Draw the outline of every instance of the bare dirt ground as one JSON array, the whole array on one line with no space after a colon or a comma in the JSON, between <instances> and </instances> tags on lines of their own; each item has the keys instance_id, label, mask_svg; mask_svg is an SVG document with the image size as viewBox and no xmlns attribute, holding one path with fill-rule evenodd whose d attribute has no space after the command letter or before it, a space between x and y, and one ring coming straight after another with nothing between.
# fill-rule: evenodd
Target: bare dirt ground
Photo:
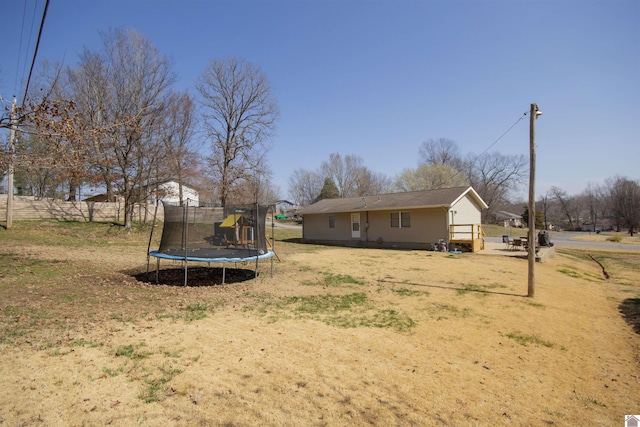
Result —
<instances>
[{"instance_id":1,"label":"bare dirt ground","mask_svg":"<svg viewBox=\"0 0 640 427\"><path fill-rule=\"evenodd\" d=\"M625 414L640 413L640 282L640 253L592 253L606 268L611 277L605 280L601 267L582 250L562 251L546 263L536 265L536 298L527 298L527 260L495 254L445 254L428 252L323 247L278 240L276 248L281 262L261 263L259 277L253 280L253 264L227 270L227 287L219 286L221 269L193 269L191 286L183 287L179 264L163 263L159 286L153 274L146 276L146 243L117 241L86 247L13 238L10 231L0 230L0 309L0 425L90 426L298 425L623 425Z\"/></svg>"}]
</instances>

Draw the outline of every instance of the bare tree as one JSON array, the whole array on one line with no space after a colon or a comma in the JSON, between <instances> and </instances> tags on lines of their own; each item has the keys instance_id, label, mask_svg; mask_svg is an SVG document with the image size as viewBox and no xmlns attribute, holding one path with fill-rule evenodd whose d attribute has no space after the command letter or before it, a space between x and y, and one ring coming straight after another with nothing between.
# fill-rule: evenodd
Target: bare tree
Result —
<instances>
[{"instance_id":1,"label":"bare tree","mask_svg":"<svg viewBox=\"0 0 640 427\"><path fill-rule=\"evenodd\" d=\"M248 204L256 203L265 204L270 204L279 199L277 189L269 184L272 176L272 171L266 158L268 153L265 151L260 152L256 151L245 158L246 169L243 175L235 182L231 188L231 193L227 201L231 203Z\"/></svg>"},{"instance_id":2,"label":"bare tree","mask_svg":"<svg viewBox=\"0 0 640 427\"><path fill-rule=\"evenodd\" d=\"M200 100L203 111L204 127L212 147L212 154L209 159L212 174L219 187L218 192L222 206L226 205L231 189L236 181L248 175L249 159L259 157L261 153L268 149L267 144L275 129L275 123L279 115L279 109L272 92L271 84L266 76L256 65L237 58L212 61L195 83L200 96Z\"/></svg>"},{"instance_id":3,"label":"bare tree","mask_svg":"<svg viewBox=\"0 0 640 427\"><path fill-rule=\"evenodd\" d=\"M414 169L406 168L396 177L395 184L396 189L400 191L415 191L435 189L469 185L468 179L461 173L447 164L438 163L436 164L423 164Z\"/></svg>"},{"instance_id":4,"label":"bare tree","mask_svg":"<svg viewBox=\"0 0 640 427\"><path fill-rule=\"evenodd\" d=\"M619 223L627 227L629 235L633 236L636 229L640 228L640 182L624 177L617 176L608 182L609 198L613 212Z\"/></svg>"},{"instance_id":5,"label":"bare tree","mask_svg":"<svg viewBox=\"0 0 640 427\"><path fill-rule=\"evenodd\" d=\"M356 182L356 196L365 196L389 193L393 187L392 181L384 174L374 172L365 167L364 167L359 170Z\"/></svg>"},{"instance_id":6,"label":"bare tree","mask_svg":"<svg viewBox=\"0 0 640 427\"><path fill-rule=\"evenodd\" d=\"M492 216L495 211L500 210L501 206L508 204L508 200L511 192L515 191L523 184L527 170L527 161L523 155L505 155L498 152L484 153L478 156L471 155L467 161L465 168L469 182L490 207L482 213L484 221Z\"/></svg>"},{"instance_id":7,"label":"bare tree","mask_svg":"<svg viewBox=\"0 0 640 427\"><path fill-rule=\"evenodd\" d=\"M187 92L179 93L174 92L169 95L166 102L165 114L159 126L159 138L161 142L156 153L160 156L153 162L156 176L152 179L157 183L165 179L175 179L178 183L178 189L180 204L183 200L183 188L185 181L189 181L197 171L197 156L194 145L195 117L195 102Z\"/></svg>"},{"instance_id":8,"label":"bare tree","mask_svg":"<svg viewBox=\"0 0 640 427\"><path fill-rule=\"evenodd\" d=\"M82 113L80 120L82 126L90 131L85 140L85 148L88 152L89 156L87 180L94 185L104 184L108 200L113 200L115 192L114 188L117 179L116 172L116 160L111 146L115 132L110 130L113 126L117 126L115 119L113 92L109 82L109 66L103 52L84 49L79 58L79 66L67 69L67 79L79 109Z\"/></svg>"},{"instance_id":9,"label":"bare tree","mask_svg":"<svg viewBox=\"0 0 640 427\"><path fill-rule=\"evenodd\" d=\"M437 139L430 139L422 143L419 149L418 155L420 164L433 165L439 164L452 166L452 167L456 168L462 163L462 158L459 146L455 141L444 138Z\"/></svg>"},{"instance_id":10,"label":"bare tree","mask_svg":"<svg viewBox=\"0 0 640 427\"><path fill-rule=\"evenodd\" d=\"M597 228L597 223L601 216L603 202L602 193L600 187L591 183L588 183L587 187L581 195L581 197L588 212L588 217L591 224L591 231L595 232Z\"/></svg>"},{"instance_id":11,"label":"bare tree","mask_svg":"<svg viewBox=\"0 0 640 427\"><path fill-rule=\"evenodd\" d=\"M331 153L328 161L323 161L320 168L323 176L331 179L337 188L339 193L339 197L353 197L357 196L357 181L361 172L364 167L362 158L355 155L347 155L343 157L338 153Z\"/></svg>"},{"instance_id":12,"label":"bare tree","mask_svg":"<svg viewBox=\"0 0 640 427\"><path fill-rule=\"evenodd\" d=\"M545 231L550 229L549 217L549 213L551 206L552 201L548 191L544 195L540 196L538 204L542 217L544 227Z\"/></svg>"},{"instance_id":13,"label":"bare tree","mask_svg":"<svg viewBox=\"0 0 640 427\"><path fill-rule=\"evenodd\" d=\"M94 167L102 176L108 191L115 185L124 201L124 223L126 229L131 229L133 206L143 198L142 186L149 175L148 169L152 166L148 156L149 150L155 150L158 143L158 125L161 120L169 87L175 80L170 61L157 50L154 45L135 30L115 29L102 34L103 47L101 51L84 50L78 68L70 71L70 80L85 119L85 126L95 131L90 146Z\"/></svg>"},{"instance_id":14,"label":"bare tree","mask_svg":"<svg viewBox=\"0 0 640 427\"><path fill-rule=\"evenodd\" d=\"M575 221L580 219L574 216L575 209L574 208L574 201L572 197L568 195L566 191L554 185L549 191L554 200L558 203L563 214L567 222L569 230L574 230L576 227Z\"/></svg>"},{"instance_id":15,"label":"bare tree","mask_svg":"<svg viewBox=\"0 0 640 427\"><path fill-rule=\"evenodd\" d=\"M322 176L319 173L302 169L296 169L290 177L288 181L289 189L288 193L295 203L302 206L306 206L312 204L322 189L324 181Z\"/></svg>"}]
</instances>

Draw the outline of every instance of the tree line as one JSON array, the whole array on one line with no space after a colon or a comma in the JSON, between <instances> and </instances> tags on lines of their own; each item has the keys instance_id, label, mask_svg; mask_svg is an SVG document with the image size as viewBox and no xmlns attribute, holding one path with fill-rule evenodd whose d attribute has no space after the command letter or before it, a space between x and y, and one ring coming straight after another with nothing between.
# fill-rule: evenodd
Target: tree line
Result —
<instances>
[{"instance_id":1,"label":"tree line","mask_svg":"<svg viewBox=\"0 0 640 427\"><path fill-rule=\"evenodd\" d=\"M101 34L102 46L96 49L85 47L74 66L65 67L45 61L41 66L35 96L29 96L20 106L6 107L0 117L0 128L17 130L15 141L3 140L0 155L0 172L6 173L10 167L15 169L16 185L23 193L39 197L49 197L62 194L66 200L77 200L81 188L103 188L107 199L121 198L124 203L124 226L130 229L134 204L145 202L158 183L173 179L181 185L187 183L201 191L201 198L223 205L272 200L274 191L268 184L271 173L266 157L279 115L279 109L268 78L256 65L239 58L215 59L205 69L195 82L196 95L175 89L176 77L171 60L160 52L149 40L135 30L112 29Z\"/></svg>"},{"instance_id":2,"label":"tree line","mask_svg":"<svg viewBox=\"0 0 640 427\"><path fill-rule=\"evenodd\" d=\"M352 154L344 156L334 152L316 170L296 169L289 178L289 195L297 204L305 206L326 198L358 197L400 191L416 191L461 186L472 186L490 207L482 212L482 223L500 223L497 213L504 210L522 214L526 221L528 213L524 202L518 200L518 194L528 177L528 159L523 155L507 155L497 152L484 152L478 155L473 153L463 154L455 141L444 138L425 140L418 148L418 165L414 168L408 167L392 178L369 170L361 157ZM570 195L559 187L553 187L537 200L536 209L537 226L544 229L559 228L574 230L589 228L593 231L606 229L627 230L632 234L640 227L640 184L638 180L618 176L608 179L602 184L589 184L583 192L577 195Z\"/></svg>"},{"instance_id":3,"label":"tree line","mask_svg":"<svg viewBox=\"0 0 640 427\"><path fill-rule=\"evenodd\" d=\"M418 152L418 165L414 168L406 167L396 177L392 178L371 171L363 165L363 159L356 155L341 156L337 153L331 154L328 160L323 162L317 170L296 169L289 179L289 194L299 205L307 205L323 198L340 197L356 197L398 191L417 191L459 186L472 186L489 205L489 209L483 212L483 221L492 216L494 212L511 203L512 197L524 182L528 171L527 161L523 155L507 155L497 152L463 155L457 143L449 138L428 139L420 145Z\"/></svg>"},{"instance_id":4,"label":"tree line","mask_svg":"<svg viewBox=\"0 0 640 427\"><path fill-rule=\"evenodd\" d=\"M640 181L622 176L615 176L606 179L602 184L590 184L580 193L576 195L570 195L560 187L553 187L540 197L536 204L537 227L547 229L558 229L577 230L597 232L611 230L619 231L626 230L632 237L640 226Z\"/></svg>"}]
</instances>

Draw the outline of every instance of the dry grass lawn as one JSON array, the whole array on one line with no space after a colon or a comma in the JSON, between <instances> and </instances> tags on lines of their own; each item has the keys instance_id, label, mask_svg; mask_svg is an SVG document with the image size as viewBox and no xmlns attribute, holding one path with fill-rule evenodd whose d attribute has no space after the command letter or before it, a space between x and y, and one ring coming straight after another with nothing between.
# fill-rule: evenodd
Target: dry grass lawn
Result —
<instances>
[{"instance_id":1,"label":"dry grass lawn","mask_svg":"<svg viewBox=\"0 0 640 427\"><path fill-rule=\"evenodd\" d=\"M562 250L547 263L536 265L536 298L527 298L527 260L505 256L326 247L297 244L295 231L280 231L273 277L270 262L261 263L259 278L253 279L252 264L227 270L227 287L220 286L220 268L192 270L192 286L182 287L180 265L163 262L159 285L146 273L146 231L125 235L117 228L102 224L62 224L50 223L19 224L15 229L0 231L0 424L62 426L101 425L123 426L368 425L623 425L625 414L640 413L640 252ZM589 255L603 264L611 278L604 279L601 268Z\"/></svg>"}]
</instances>

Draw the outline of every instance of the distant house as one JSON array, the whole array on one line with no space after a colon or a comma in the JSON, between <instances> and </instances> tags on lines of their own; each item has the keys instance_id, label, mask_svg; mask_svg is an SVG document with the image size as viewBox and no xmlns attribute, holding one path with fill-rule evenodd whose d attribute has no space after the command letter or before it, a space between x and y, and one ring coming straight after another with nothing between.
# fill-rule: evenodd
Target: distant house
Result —
<instances>
[{"instance_id":1,"label":"distant house","mask_svg":"<svg viewBox=\"0 0 640 427\"><path fill-rule=\"evenodd\" d=\"M154 203L159 200L165 202L171 203L176 205L180 204L179 182L173 180L169 180L150 186L149 192L150 202ZM182 187L182 202L187 204L187 200L191 206L199 206L199 195L196 190L183 184Z\"/></svg>"},{"instance_id":2,"label":"distant house","mask_svg":"<svg viewBox=\"0 0 640 427\"><path fill-rule=\"evenodd\" d=\"M500 223L502 223L504 227L522 227L522 216L512 213L505 211L499 211L494 214L496 219Z\"/></svg>"},{"instance_id":3,"label":"distant house","mask_svg":"<svg viewBox=\"0 0 640 427\"><path fill-rule=\"evenodd\" d=\"M153 184L146 187L146 192L148 193L147 202L154 205L158 200L176 205L180 205L179 186L177 181L169 180L157 184ZM182 199L185 204L188 199L190 206L199 206L199 200L198 191L189 187L184 185L182 187L183 196ZM123 197L119 195L114 195L109 198L105 193L99 194L83 199L86 202L123 202Z\"/></svg>"},{"instance_id":4,"label":"distant house","mask_svg":"<svg viewBox=\"0 0 640 427\"><path fill-rule=\"evenodd\" d=\"M275 210L276 213L284 214L288 216L293 214L297 211L298 207L295 203L285 200L280 200L273 203Z\"/></svg>"},{"instance_id":5,"label":"distant house","mask_svg":"<svg viewBox=\"0 0 640 427\"><path fill-rule=\"evenodd\" d=\"M472 187L456 187L433 190L394 193L352 198L325 199L301 209L300 212L303 216L303 242L351 246L420 249L429 249L440 240L446 241L450 248L456 245L464 246L475 252L484 248L484 235L481 225L481 210L489 207Z\"/></svg>"}]
</instances>

